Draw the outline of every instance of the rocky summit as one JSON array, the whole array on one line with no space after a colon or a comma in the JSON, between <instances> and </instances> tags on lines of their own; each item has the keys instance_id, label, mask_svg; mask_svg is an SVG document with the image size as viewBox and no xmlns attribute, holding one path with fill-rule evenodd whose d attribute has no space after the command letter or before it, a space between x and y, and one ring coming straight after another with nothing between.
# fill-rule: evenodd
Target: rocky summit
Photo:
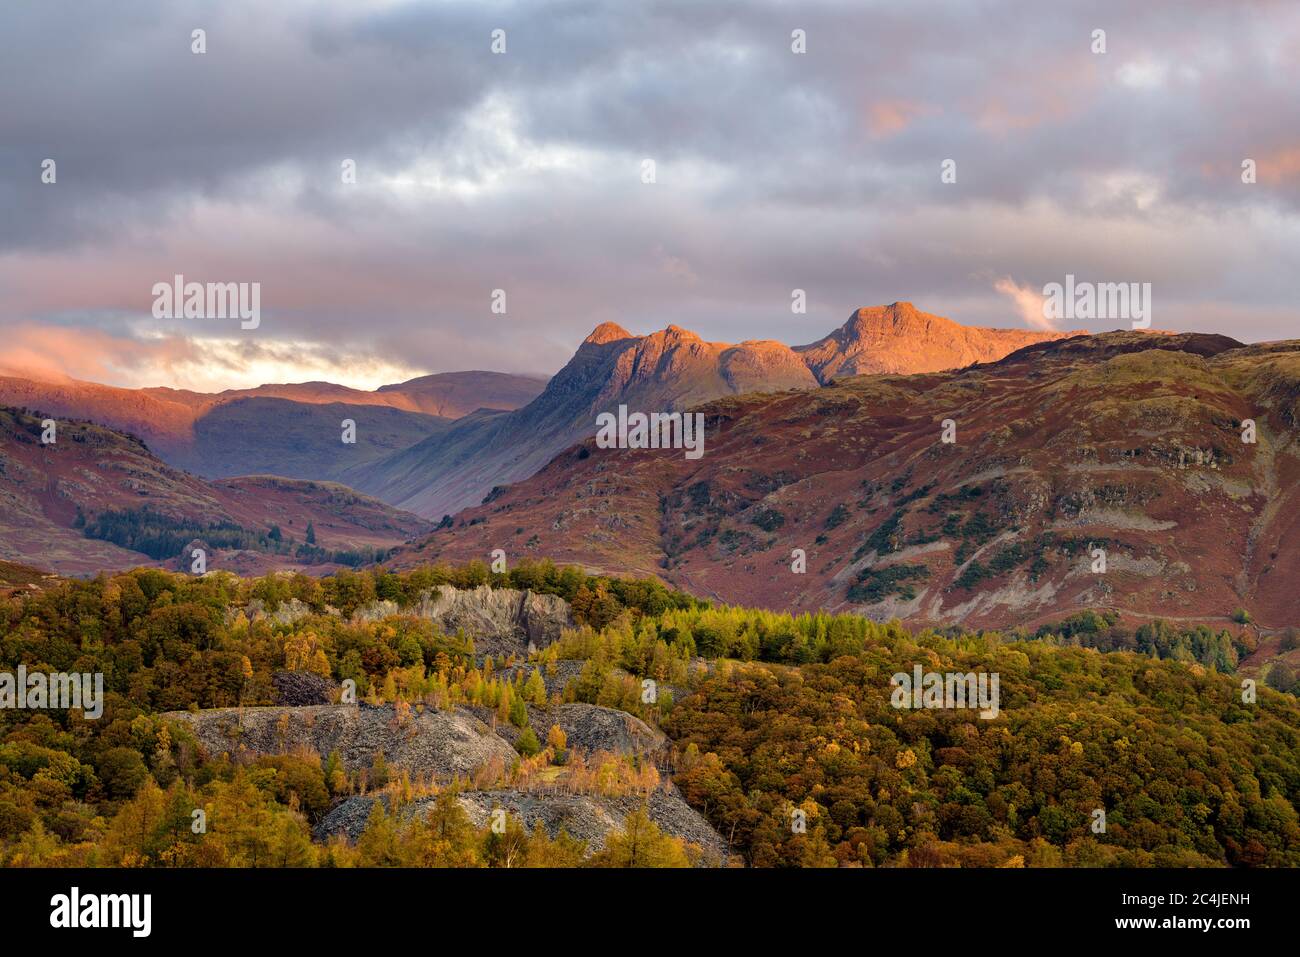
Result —
<instances>
[{"instance_id":1,"label":"rocky summit","mask_svg":"<svg viewBox=\"0 0 1300 957\"><path fill-rule=\"evenodd\" d=\"M1244 608L1262 623L1281 628L1300 617L1300 601L1287 573L1300 564L1298 415L1300 411L1300 342L1247 346L1220 335L1118 332L1035 343L998 361L930 374L845 376L816 391L731 396L696 407L706 415L707 453L696 463L670 451L599 449L590 441L571 447L545 469L398 553L397 564L468 559L494 546L614 572L653 576L702 596L775 608L853 610L881 619L991 627L1032 624L1085 608L1113 608L1139 616L1223 622Z\"/></svg>"},{"instance_id":2,"label":"rocky summit","mask_svg":"<svg viewBox=\"0 0 1300 957\"><path fill-rule=\"evenodd\" d=\"M815 389L837 376L884 371L899 373L930 372L998 359L1025 345L1068 337L1077 333L964 327L946 318L919 312L911 303L897 302L890 305L859 309L842 327L815 343L793 347L770 340L723 343L709 342L675 324L649 335L636 336L611 321L597 326L536 400L507 414L473 416L366 467L350 470L345 479L360 489L417 514L436 519L480 503L493 489L531 476L565 448L595 433L596 416L625 406L631 410L673 412L728 395Z\"/></svg>"}]
</instances>

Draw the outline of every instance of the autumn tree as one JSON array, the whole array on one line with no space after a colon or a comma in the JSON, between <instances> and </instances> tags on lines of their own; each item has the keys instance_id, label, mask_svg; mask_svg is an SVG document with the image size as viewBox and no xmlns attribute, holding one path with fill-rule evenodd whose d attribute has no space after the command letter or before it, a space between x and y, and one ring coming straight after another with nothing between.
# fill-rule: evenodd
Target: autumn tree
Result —
<instances>
[{"instance_id":1,"label":"autumn tree","mask_svg":"<svg viewBox=\"0 0 1300 957\"><path fill-rule=\"evenodd\" d=\"M552 724L547 736L547 745L551 750L551 759L553 764L561 766L567 763L568 758L567 745L567 736L561 727L557 724Z\"/></svg>"},{"instance_id":2,"label":"autumn tree","mask_svg":"<svg viewBox=\"0 0 1300 957\"><path fill-rule=\"evenodd\" d=\"M527 703L539 706L545 706L548 700L545 683L539 670L533 669L523 689L523 696Z\"/></svg>"},{"instance_id":3,"label":"autumn tree","mask_svg":"<svg viewBox=\"0 0 1300 957\"><path fill-rule=\"evenodd\" d=\"M642 807L627 816L622 830L613 832L607 837L605 849L593 857L592 865L602 867L629 867L652 868L687 867L691 866L683 841L663 833Z\"/></svg>"}]
</instances>

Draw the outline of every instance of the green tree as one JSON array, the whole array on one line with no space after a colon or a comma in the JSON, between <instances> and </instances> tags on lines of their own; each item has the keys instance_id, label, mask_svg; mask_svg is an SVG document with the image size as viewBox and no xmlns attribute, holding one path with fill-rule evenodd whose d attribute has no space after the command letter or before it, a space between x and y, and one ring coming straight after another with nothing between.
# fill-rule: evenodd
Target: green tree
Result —
<instances>
[{"instance_id":1,"label":"green tree","mask_svg":"<svg viewBox=\"0 0 1300 957\"><path fill-rule=\"evenodd\" d=\"M592 864L599 867L680 868L689 867L690 863L683 842L679 839L663 833L643 807L631 813L625 820L623 830L610 833L604 850L593 857Z\"/></svg>"},{"instance_id":2,"label":"green tree","mask_svg":"<svg viewBox=\"0 0 1300 957\"><path fill-rule=\"evenodd\" d=\"M528 724L528 713L524 698L515 694L510 701L509 710L509 722L519 728L525 728Z\"/></svg>"},{"instance_id":3,"label":"green tree","mask_svg":"<svg viewBox=\"0 0 1300 957\"><path fill-rule=\"evenodd\" d=\"M390 773L383 751L377 751L373 760L372 766L369 771L367 783L370 789L377 790L386 786L390 779Z\"/></svg>"},{"instance_id":4,"label":"green tree","mask_svg":"<svg viewBox=\"0 0 1300 957\"><path fill-rule=\"evenodd\" d=\"M520 735L515 744L516 750L525 757L531 757L537 754L541 751L541 746L535 733L531 727L526 727Z\"/></svg>"},{"instance_id":5,"label":"green tree","mask_svg":"<svg viewBox=\"0 0 1300 957\"><path fill-rule=\"evenodd\" d=\"M1268 686L1282 692L1290 692L1296 687L1297 679L1294 670L1288 665L1281 661L1274 661L1270 667L1266 679Z\"/></svg>"},{"instance_id":6,"label":"green tree","mask_svg":"<svg viewBox=\"0 0 1300 957\"><path fill-rule=\"evenodd\" d=\"M523 689L523 696L527 702L539 706L547 705L547 693L545 683L539 670L533 669Z\"/></svg>"}]
</instances>

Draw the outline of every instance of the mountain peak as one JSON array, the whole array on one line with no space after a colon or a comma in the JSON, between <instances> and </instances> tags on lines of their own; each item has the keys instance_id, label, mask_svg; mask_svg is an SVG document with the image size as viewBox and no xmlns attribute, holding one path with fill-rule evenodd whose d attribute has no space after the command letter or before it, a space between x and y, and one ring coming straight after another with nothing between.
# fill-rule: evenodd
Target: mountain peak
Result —
<instances>
[{"instance_id":1,"label":"mountain peak","mask_svg":"<svg viewBox=\"0 0 1300 957\"><path fill-rule=\"evenodd\" d=\"M899 300L887 305L871 306L865 306L858 309L859 314L865 316L880 314L889 316L908 317L921 314L912 302Z\"/></svg>"},{"instance_id":2,"label":"mountain peak","mask_svg":"<svg viewBox=\"0 0 1300 957\"><path fill-rule=\"evenodd\" d=\"M593 330L585 340L583 344L602 344L613 341L635 338L631 333L616 323L607 321L600 324Z\"/></svg>"},{"instance_id":3,"label":"mountain peak","mask_svg":"<svg viewBox=\"0 0 1300 957\"><path fill-rule=\"evenodd\" d=\"M890 328L895 331L900 331L928 320L938 320L942 323L951 321L937 316L932 316L917 309L912 302L897 301L888 305L859 307L845 325L845 331L855 332L869 326Z\"/></svg>"},{"instance_id":4,"label":"mountain peak","mask_svg":"<svg viewBox=\"0 0 1300 957\"><path fill-rule=\"evenodd\" d=\"M923 312L907 301L897 301L888 305L868 306L857 309L843 326L817 342L795 348L822 383L836 377L863 374L906 374L958 368L977 362L995 361L1016 350L1039 342L1066 338L1077 333L1020 329L997 329L965 326L944 317Z\"/></svg>"},{"instance_id":5,"label":"mountain peak","mask_svg":"<svg viewBox=\"0 0 1300 957\"><path fill-rule=\"evenodd\" d=\"M1294 416L1268 396L1294 396L1300 376L1300 341L1245 346L1223 335L1160 336L1122 330L1026 347L996 365L984 362L926 375L838 380L802 397L764 387L743 400L721 400L704 407L710 449L696 462L678 452L613 454L591 444L556 458L544 469L465 515L433 539L427 551L409 550L394 567L467 561L487 553L521 526L539 534L528 548L557 562L599 568L602 574L658 575L669 587L688 587L723 603L761 602L794 609L843 608L875 618L993 629L1023 625L1028 631L1072 608L1117 608L1140 621L1165 615L1220 622L1223 608L1248 606L1282 625L1300 619L1300 605L1292 581L1271 572L1296 565L1295 507L1300 504L1300 482L1276 482L1265 461L1235 450L1224 456L1214 447L1246 408L1267 416L1275 435L1287 435ZM1079 572L1076 549L1064 544L1075 531L1079 543L1106 538L1135 561L1172 566L1193 542L1206 551L1176 593L1158 575L1113 575L1105 591ZM997 552L1008 568L977 567L956 551L964 522L987 521L988 493L997 497L996 527L1028 547ZM866 566L849 577L843 557L868 551L877 542L875 555L910 577L907 590ZM1210 536L1200 532L1213 517L1238 515L1243 488L1259 501L1286 503L1260 513L1255 524L1223 520ZM1145 419L1137 457L1131 424L1113 409L1154 400L1162 402L1162 415ZM808 575L782 575L758 555L786 555L810 541ZM906 355L919 360L964 361L990 330L975 329L973 340L953 339L958 352ZM935 423L956 413L966 432L938 456ZM1043 332L1010 329L997 350ZM947 539L944 547L903 551L910 542ZM908 334L882 348L905 350L918 337ZM1044 600L1023 598L1030 577ZM719 526L731 542L719 547Z\"/></svg>"},{"instance_id":6,"label":"mountain peak","mask_svg":"<svg viewBox=\"0 0 1300 957\"><path fill-rule=\"evenodd\" d=\"M670 324L658 335L662 336L665 341L673 342L690 341L702 341L698 335L691 331L683 328L674 324Z\"/></svg>"}]
</instances>

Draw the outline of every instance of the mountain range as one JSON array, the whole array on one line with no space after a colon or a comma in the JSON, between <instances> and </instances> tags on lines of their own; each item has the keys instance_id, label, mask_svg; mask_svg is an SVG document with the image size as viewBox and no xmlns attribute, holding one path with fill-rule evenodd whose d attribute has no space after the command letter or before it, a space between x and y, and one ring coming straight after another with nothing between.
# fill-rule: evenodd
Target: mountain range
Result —
<instances>
[{"instance_id":1,"label":"mountain range","mask_svg":"<svg viewBox=\"0 0 1300 957\"><path fill-rule=\"evenodd\" d=\"M570 361L532 402L508 414L470 416L391 455L345 472L342 480L397 506L434 519L480 503L493 489L529 477L565 448L595 433L595 417L623 405L633 410L673 412L731 394L817 389L839 376L871 372L921 373L996 359L1029 344L1060 339L1077 333L973 328L917 310L911 303L897 302L890 305L857 310L842 327L811 345L792 347L769 339L732 344L707 342L691 332L672 325L651 335L635 336L613 322L599 325L584 341Z\"/></svg>"},{"instance_id":2,"label":"mountain range","mask_svg":"<svg viewBox=\"0 0 1300 957\"><path fill-rule=\"evenodd\" d=\"M499 547L515 560L541 555L601 571L657 576L699 596L776 608L848 610L920 624L1004 627L1053 620L1084 608L1112 608L1131 615L1226 623L1233 616L1280 628L1300 620L1300 597L1292 580L1300 562L1300 341L1247 346L1220 335L1118 332L1031 344L998 361L945 372L839 378L816 391L733 395L703 404L708 452L696 462L676 450L600 449L591 439L569 448L540 471L397 554L394 564L483 559Z\"/></svg>"},{"instance_id":3,"label":"mountain range","mask_svg":"<svg viewBox=\"0 0 1300 957\"><path fill-rule=\"evenodd\" d=\"M138 438L86 421L58 419L53 443L44 443L42 418L0 407L0 559L76 576L157 563L190 569L191 544L205 549L207 567L252 575L274 569L308 569L323 572L377 558L395 545L432 527L418 518L337 484L264 475L209 481L162 463Z\"/></svg>"},{"instance_id":4,"label":"mountain range","mask_svg":"<svg viewBox=\"0 0 1300 957\"><path fill-rule=\"evenodd\" d=\"M48 415L86 420L137 436L170 465L210 478L261 473L308 479L334 479L347 468L381 457L445 430L453 420L480 409L509 410L525 404L542 391L546 380L493 372L462 372L428 375L368 392L326 382L267 385L212 394L166 388L126 389L69 379L53 383L0 375L0 405L41 411ZM343 419L356 422L356 443L345 447L339 440Z\"/></svg>"},{"instance_id":5,"label":"mountain range","mask_svg":"<svg viewBox=\"0 0 1300 957\"><path fill-rule=\"evenodd\" d=\"M605 322L583 341L568 364L548 381L484 372L439 374L368 392L316 382L216 394L0 379L0 401L9 405L0 432L0 559L76 574L152 561L172 563L196 540L211 546L220 567L322 569L379 560L401 567L432 561L545 557L609 573L655 576L701 596L774 608L851 610L919 625L1003 628L1052 621L1075 610L1105 608L1135 616L1202 622L1254 619L1266 628L1283 628L1300 617L1300 602L1286 580L1300 553L1299 491L1300 345L1294 342L1246 345L1221 335L1126 332L1098 334L970 328L900 302L857 310L832 334L802 347L767 341L715 344L675 325L645 336ZM696 461L675 450L607 449L593 442L596 415L622 406L641 411L694 410L704 415L707 453ZM44 414L59 421L58 448L37 442ZM341 419L357 422L357 445L339 442Z\"/></svg>"},{"instance_id":6,"label":"mountain range","mask_svg":"<svg viewBox=\"0 0 1300 957\"><path fill-rule=\"evenodd\" d=\"M1058 339L1071 334L965 327L902 302L857 310L841 328L804 347L769 341L713 343L675 325L640 337L612 322L599 325L551 380L483 371L433 374L368 391L322 382L273 384L212 394L172 388L127 389L70 379L43 381L0 375L0 407L8 407L0 459L0 558L74 574L174 558L168 551L189 548L188 536L225 543L224 566L331 568L329 559L364 560L430 530L425 520L459 512L536 473L566 448L592 435L597 414L622 406L649 411L680 411L722 397L753 393L810 393L844 376L873 372L920 373L994 359L1024 345ZM49 447L30 441L47 415L59 421L63 442ZM344 422L354 424L355 443L341 441ZM309 547L303 538L309 521L319 539Z\"/></svg>"}]
</instances>

